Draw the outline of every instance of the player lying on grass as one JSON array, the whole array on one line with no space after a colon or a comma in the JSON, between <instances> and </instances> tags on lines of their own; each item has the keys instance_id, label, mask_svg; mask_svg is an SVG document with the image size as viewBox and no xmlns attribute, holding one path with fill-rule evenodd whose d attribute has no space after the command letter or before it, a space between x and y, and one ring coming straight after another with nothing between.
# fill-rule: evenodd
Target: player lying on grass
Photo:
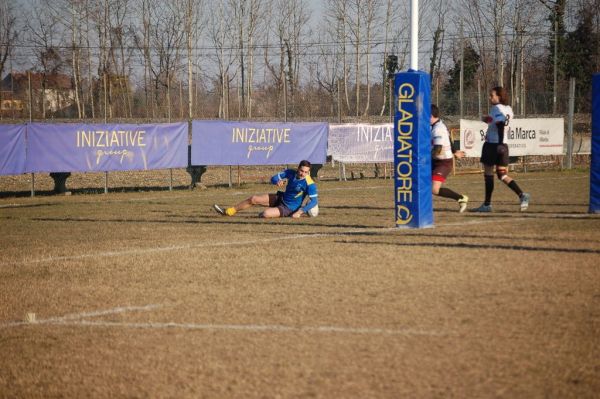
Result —
<instances>
[{"instance_id":1,"label":"player lying on grass","mask_svg":"<svg viewBox=\"0 0 600 399\"><path fill-rule=\"evenodd\" d=\"M232 207L224 208L216 204L212 205L215 211L222 215L233 216L238 212L248 208L254 205L261 205L268 208L259 214L259 217L267 218L288 217L298 218L305 214L312 216L317 216L318 212L318 198L316 185L310 175L310 169L311 165L309 161L304 160L299 163L297 170L289 169L283 171L275 175L271 179L271 183L281 188L285 187L285 191L279 191L274 194L257 194L250 197ZM308 196L309 200L307 204L303 206L303 201Z\"/></svg>"}]
</instances>

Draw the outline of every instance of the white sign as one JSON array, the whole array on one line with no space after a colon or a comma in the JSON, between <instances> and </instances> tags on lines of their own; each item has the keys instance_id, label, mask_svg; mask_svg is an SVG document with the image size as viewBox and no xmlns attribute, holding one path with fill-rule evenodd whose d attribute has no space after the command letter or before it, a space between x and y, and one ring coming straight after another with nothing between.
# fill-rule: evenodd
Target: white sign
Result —
<instances>
[{"instance_id":1,"label":"white sign","mask_svg":"<svg viewBox=\"0 0 600 399\"><path fill-rule=\"evenodd\" d=\"M330 125L328 140L328 150L327 154L337 161L347 163L362 163L393 162L393 139L394 133L393 124L367 125L369 124L346 124L342 125Z\"/></svg>"},{"instance_id":2,"label":"white sign","mask_svg":"<svg viewBox=\"0 0 600 399\"><path fill-rule=\"evenodd\" d=\"M564 128L564 120L561 118L546 118L542 119L513 119L510 123L510 129L505 134L510 156L537 155L563 155ZM466 120L460 119L460 142L461 150L465 151L467 157L480 157L487 129L487 124L480 121Z\"/></svg>"}]
</instances>

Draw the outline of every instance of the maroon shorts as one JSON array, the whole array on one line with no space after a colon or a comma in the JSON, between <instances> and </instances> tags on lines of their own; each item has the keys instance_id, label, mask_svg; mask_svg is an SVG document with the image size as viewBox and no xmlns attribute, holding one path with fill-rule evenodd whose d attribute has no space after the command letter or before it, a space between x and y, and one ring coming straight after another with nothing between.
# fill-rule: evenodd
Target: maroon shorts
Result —
<instances>
[{"instance_id":1,"label":"maroon shorts","mask_svg":"<svg viewBox=\"0 0 600 399\"><path fill-rule=\"evenodd\" d=\"M443 183L445 182L447 177L452 170L453 166L453 159L445 159L441 160L433 159L432 162L432 181L439 181Z\"/></svg>"},{"instance_id":2,"label":"maroon shorts","mask_svg":"<svg viewBox=\"0 0 600 399\"><path fill-rule=\"evenodd\" d=\"M500 166L508 166L509 162L509 152L507 144L489 143L485 142L482 149L482 154L480 160L484 165L493 166L495 165Z\"/></svg>"},{"instance_id":3,"label":"maroon shorts","mask_svg":"<svg viewBox=\"0 0 600 399\"><path fill-rule=\"evenodd\" d=\"M281 191L278 191L274 197L270 195L270 201L269 206L271 207L278 208L280 212L280 216L282 217L286 217L290 216L294 212L283 203L283 194L285 194Z\"/></svg>"}]
</instances>

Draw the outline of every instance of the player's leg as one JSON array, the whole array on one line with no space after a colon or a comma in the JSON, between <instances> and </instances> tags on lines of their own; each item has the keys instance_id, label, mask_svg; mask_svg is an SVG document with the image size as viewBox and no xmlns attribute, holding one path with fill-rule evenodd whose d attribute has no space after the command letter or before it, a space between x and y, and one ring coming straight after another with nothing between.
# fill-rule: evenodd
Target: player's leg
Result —
<instances>
[{"instance_id":1,"label":"player's leg","mask_svg":"<svg viewBox=\"0 0 600 399\"><path fill-rule=\"evenodd\" d=\"M280 190L275 194L269 194L267 206L268 208L259 214L259 217L264 218L275 218L283 216L282 213L282 209L288 209L282 205L282 198L283 194Z\"/></svg>"},{"instance_id":2,"label":"player's leg","mask_svg":"<svg viewBox=\"0 0 600 399\"><path fill-rule=\"evenodd\" d=\"M468 203L468 197L460 194L446 187L442 187L452 170L453 164L452 159L446 159L442 160L433 160L432 181L432 194L455 200L459 203L459 212L464 212Z\"/></svg>"},{"instance_id":3,"label":"player's leg","mask_svg":"<svg viewBox=\"0 0 600 399\"><path fill-rule=\"evenodd\" d=\"M438 180L432 179L432 194L435 195L439 195L439 191L442 185L442 182Z\"/></svg>"},{"instance_id":4,"label":"player's leg","mask_svg":"<svg viewBox=\"0 0 600 399\"><path fill-rule=\"evenodd\" d=\"M269 207L259 214L259 217L264 218L276 218L281 217L281 213L279 207Z\"/></svg>"},{"instance_id":5,"label":"player's leg","mask_svg":"<svg viewBox=\"0 0 600 399\"><path fill-rule=\"evenodd\" d=\"M251 196L240 202L234 206L223 209L219 206L217 204L213 205L214 209L219 213L224 215L231 216L235 215L239 211L250 208L255 205L270 206L271 196L276 197L276 194L257 194Z\"/></svg>"},{"instance_id":6,"label":"player's leg","mask_svg":"<svg viewBox=\"0 0 600 399\"><path fill-rule=\"evenodd\" d=\"M492 212L491 201L492 195L494 188L494 175L493 177L494 169L494 165L490 165L483 163L484 171L485 195L484 203L480 207L471 210L477 212Z\"/></svg>"},{"instance_id":7,"label":"player's leg","mask_svg":"<svg viewBox=\"0 0 600 399\"><path fill-rule=\"evenodd\" d=\"M480 207L473 209L473 211L480 212L492 212L491 204L491 200L494 187L494 167L497 163L497 144L485 142L483 146L480 160L483 166L484 170L485 196L484 203Z\"/></svg>"},{"instance_id":8,"label":"player's leg","mask_svg":"<svg viewBox=\"0 0 600 399\"><path fill-rule=\"evenodd\" d=\"M277 192L277 194L270 194L269 201L269 207L259 214L259 217L266 218L288 217L294 212L286 206L283 202L283 192Z\"/></svg>"},{"instance_id":9,"label":"player's leg","mask_svg":"<svg viewBox=\"0 0 600 399\"><path fill-rule=\"evenodd\" d=\"M446 178L440 175L434 174L432 181L432 193L441 197L452 199L458 202L459 206L459 212L462 213L466 209L468 202L468 198L466 195L462 195L448 188L442 186Z\"/></svg>"},{"instance_id":10,"label":"player's leg","mask_svg":"<svg viewBox=\"0 0 600 399\"><path fill-rule=\"evenodd\" d=\"M523 211L527 209L529 204L530 196L528 193L524 193L519 186L515 180L508 176L508 170L509 158L508 147L504 144L498 146L498 164L496 167L496 172L498 179L507 185L511 190L517 194L520 200L520 210Z\"/></svg>"}]
</instances>

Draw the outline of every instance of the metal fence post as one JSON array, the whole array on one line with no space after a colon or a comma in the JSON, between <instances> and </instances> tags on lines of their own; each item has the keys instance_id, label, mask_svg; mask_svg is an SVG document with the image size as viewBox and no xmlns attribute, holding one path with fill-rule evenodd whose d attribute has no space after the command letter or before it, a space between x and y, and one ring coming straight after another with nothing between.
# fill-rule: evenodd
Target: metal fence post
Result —
<instances>
[{"instance_id":1,"label":"metal fence post","mask_svg":"<svg viewBox=\"0 0 600 399\"><path fill-rule=\"evenodd\" d=\"M575 90L575 78L571 77L569 81L569 102L568 119L567 142L567 169L572 169L573 165L573 130L574 112Z\"/></svg>"}]
</instances>

